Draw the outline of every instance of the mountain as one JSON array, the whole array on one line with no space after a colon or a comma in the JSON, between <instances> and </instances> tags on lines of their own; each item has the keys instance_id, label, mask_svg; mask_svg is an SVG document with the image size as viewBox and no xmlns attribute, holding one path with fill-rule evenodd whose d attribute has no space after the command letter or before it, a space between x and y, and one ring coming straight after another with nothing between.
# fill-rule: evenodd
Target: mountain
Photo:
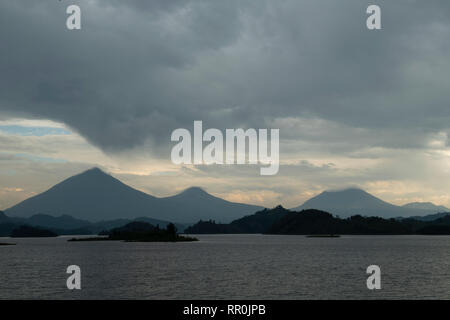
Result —
<instances>
[{"instance_id":1,"label":"mountain","mask_svg":"<svg viewBox=\"0 0 450 320\"><path fill-rule=\"evenodd\" d=\"M222 222L229 222L233 220L253 213L264 208L252 205L230 202L209 194L199 187L191 187L177 195L160 199L164 205L164 207L171 211L173 221L182 222L193 222L204 219L213 219ZM189 216L189 220L185 218Z\"/></svg>"},{"instance_id":2,"label":"mountain","mask_svg":"<svg viewBox=\"0 0 450 320\"><path fill-rule=\"evenodd\" d=\"M146 217L166 221L182 223L191 223L203 219L214 219L225 222L253 213L262 208L257 206L229 202L211 195L199 188L190 188L177 195L164 198L158 198L132 188L117 179L97 168L93 168L82 173L71 177L61 182L44 192L28 199L6 210L6 214L11 217L28 217L40 213L47 215L56 216L66 215L78 219L93 221L120 219L133 219L139 217Z\"/></svg>"},{"instance_id":3,"label":"mountain","mask_svg":"<svg viewBox=\"0 0 450 320\"><path fill-rule=\"evenodd\" d=\"M387 218L402 217L417 215L426 215L434 212L424 209L403 207L394 205L384 201L360 189L352 188L339 191L325 191L318 195L308 200L302 205L291 210L298 211L306 209L316 209L329 212L342 217L348 217L354 215L371 216L375 216Z\"/></svg>"},{"instance_id":4,"label":"mountain","mask_svg":"<svg viewBox=\"0 0 450 320\"><path fill-rule=\"evenodd\" d=\"M437 213L449 212L450 210L444 206L439 206L434 204L430 202L411 202L413 203L409 203L402 206L403 208L414 209L426 210L433 211Z\"/></svg>"},{"instance_id":5,"label":"mountain","mask_svg":"<svg viewBox=\"0 0 450 320\"><path fill-rule=\"evenodd\" d=\"M69 178L54 186L48 190L40 194L26 200L4 211L9 217L26 216L30 216L38 213L42 213L53 216L68 215L79 219L94 220L124 218L134 211L140 211L146 209L156 202L156 198L134 189L128 186L97 168L95 168Z\"/></svg>"}]
</instances>

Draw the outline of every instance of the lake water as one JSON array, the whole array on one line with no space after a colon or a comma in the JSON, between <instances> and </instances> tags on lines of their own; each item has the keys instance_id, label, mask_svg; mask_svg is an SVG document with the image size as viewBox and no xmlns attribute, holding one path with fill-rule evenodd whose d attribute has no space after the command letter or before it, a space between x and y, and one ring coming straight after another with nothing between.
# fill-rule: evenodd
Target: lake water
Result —
<instances>
[{"instance_id":1,"label":"lake water","mask_svg":"<svg viewBox=\"0 0 450 320\"><path fill-rule=\"evenodd\" d=\"M433 298L450 299L450 236L344 236L340 238L307 238L303 236L249 235L199 235L200 242L182 243L71 242L64 237L41 239L16 239L0 238L0 242L14 242L17 246L0 246L0 299L367 299L428 299ZM70 291L66 287L66 267L74 264L80 266L82 278L81 283L82 289ZM366 286L366 267L373 264L381 267L381 290L368 290Z\"/></svg>"}]
</instances>

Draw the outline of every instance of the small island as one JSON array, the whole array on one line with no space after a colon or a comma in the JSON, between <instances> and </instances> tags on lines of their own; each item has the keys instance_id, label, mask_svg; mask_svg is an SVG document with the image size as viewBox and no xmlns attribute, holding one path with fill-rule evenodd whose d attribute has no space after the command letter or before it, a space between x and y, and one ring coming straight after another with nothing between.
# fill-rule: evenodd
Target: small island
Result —
<instances>
[{"instance_id":1,"label":"small island","mask_svg":"<svg viewBox=\"0 0 450 320\"><path fill-rule=\"evenodd\" d=\"M191 237L182 236L178 234L175 225L171 223L167 225L166 230L145 222L135 221L125 225L125 226L106 231L101 232L99 237L77 238L70 239L67 241L110 241L117 240L129 242L175 242L198 241L198 239Z\"/></svg>"},{"instance_id":2,"label":"small island","mask_svg":"<svg viewBox=\"0 0 450 320\"><path fill-rule=\"evenodd\" d=\"M4 246L17 245L15 243L0 243L0 246Z\"/></svg>"}]
</instances>

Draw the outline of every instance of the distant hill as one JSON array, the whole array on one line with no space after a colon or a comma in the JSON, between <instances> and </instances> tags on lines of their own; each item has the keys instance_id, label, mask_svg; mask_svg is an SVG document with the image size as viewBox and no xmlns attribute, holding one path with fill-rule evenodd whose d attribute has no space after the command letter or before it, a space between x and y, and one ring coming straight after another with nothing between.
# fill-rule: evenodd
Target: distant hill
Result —
<instances>
[{"instance_id":1,"label":"distant hill","mask_svg":"<svg viewBox=\"0 0 450 320\"><path fill-rule=\"evenodd\" d=\"M345 219L341 219L334 217L330 213L318 210L310 209L297 212L291 212L274 223L266 232L269 234L316 235L346 234L361 235L401 235L414 233L412 226L393 219L385 219L378 217L363 217L359 215L353 216Z\"/></svg>"},{"instance_id":2,"label":"distant hill","mask_svg":"<svg viewBox=\"0 0 450 320\"><path fill-rule=\"evenodd\" d=\"M430 202L411 202L413 203L409 203L402 206L403 208L414 209L425 210L434 211L435 213L450 212L450 209L449 209L444 206L439 206L434 204Z\"/></svg>"},{"instance_id":3,"label":"distant hill","mask_svg":"<svg viewBox=\"0 0 450 320\"><path fill-rule=\"evenodd\" d=\"M63 215L58 217L54 217L49 215L43 214L37 214L27 218L21 218L11 219L13 222L18 220L29 225L37 227L49 228L54 229L70 229L87 228L92 224L89 221L76 219L72 217L67 215Z\"/></svg>"},{"instance_id":4,"label":"distant hill","mask_svg":"<svg viewBox=\"0 0 450 320\"><path fill-rule=\"evenodd\" d=\"M405 218L396 218L399 219L412 219L420 221L432 221L449 216L450 216L450 212L440 212L442 213L438 213L422 216L413 216Z\"/></svg>"},{"instance_id":5,"label":"distant hill","mask_svg":"<svg viewBox=\"0 0 450 320\"><path fill-rule=\"evenodd\" d=\"M100 231L120 227L133 221L140 221L164 227L171 222L145 217L140 217L133 220L131 219L121 219L101 221L93 223L89 221L77 219L67 215L56 217L43 214L38 214L27 218L9 218L12 222L25 224L37 227L41 227L60 231L76 229L83 229L88 230L92 233L96 233ZM184 225L176 224L177 228L184 230Z\"/></svg>"},{"instance_id":6,"label":"distant hill","mask_svg":"<svg viewBox=\"0 0 450 320\"><path fill-rule=\"evenodd\" d=\"M177 195L164 198L158 198L132 188L117 179L97 168L95 168L69 178L40 194L25 200L4 211L10 217L28 217L40 213L53 216L69 215L74 218L83 220L94 221L121 219L134 219L138 217L146 217L166 221L182 223L192 223L201 219L213 219L224 222L228 222L262 209L262 207L231 202L212 196L200 188L190 188Z\"/></svg>"},{"instance_id":7,"label":"distant hill","mask_svg":"<svg viewBox=\"0 0 450 320\"><path fill-rule=\"evenodd\" d=\"M52 231L40 228L33 227L25 225L13 229L10 236L14 238L18 238L33 237L33 238L40 237L57 237L56 233Z\"/></svg>"},{"instance_id":8,"label":"distant hill","mask_svg":"<svg viewBox=\"0 0 450 320\"><path fill-rule=\"evenodd\" d=\"M302 205L292 209L294 211L299 211L307 209L316 209L330 212L341 217L347 217L355 215L370 216L376 216L386 218L402 217L428 215L435 212L432 210L397 206L384 201L360 189L353 188L337 191L325 191L318 195L308 200Z\"/></svg>"},{"instance_id":9,"label":"distant hill","mask_svg":"<svg viewBox=\"0 0 450 320\"><path fill-rule=\"evenodd\" d=\"M236 220L230 223L233 227L238 228L244 233L263 233L274 223L290 212L290 211L286 209L280 205L276 207L271 209L264 209L253 214Z\"/></svg>"},{"instance_id":10,"label":"distant hill","mask_svg":"<svg viewBox=\"0 0 450 320\"><path fill-rule=\"evenodd\" d=\"M264 209L253 214L233 221L229 224L221 224L211 220L207 221L200 221L196 224L187 228L184 233L193 234L223 234L256 233L264 233L271 225L282 217L291 212L280 205L272 209Z\"/></svg>"},{"instance_id":11,"label":"distant hill","mask_svg":"<svg viewBox=\"0 0 450 320\"><path fill-rule=\"evenodd\" d=\"M120 219L104 221L101 221L93 223L86 220L80 220L66 215L57 217L41 214L34 215L28 218L16 217L9 217L0 211L0 237L5 236L10 236L13 229L23 225L51 230L59 235L84 235L97 234L102 231L109 230L115 228L121 227L134 221L149 223L162 228L164 228L171 222L144 217L140 217L133 220L129 219ZM175 226L181 233L186 227L186 225L176 223Z\"/></svg>"}]
</instances>

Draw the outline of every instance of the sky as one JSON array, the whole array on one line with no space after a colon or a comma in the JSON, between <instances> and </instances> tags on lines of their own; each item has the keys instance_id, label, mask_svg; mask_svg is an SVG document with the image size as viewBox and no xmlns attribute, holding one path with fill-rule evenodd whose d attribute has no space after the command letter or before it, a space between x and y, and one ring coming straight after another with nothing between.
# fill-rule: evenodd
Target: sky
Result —
<instances>
[{"instance_id":1,"label":"sky","mask_svg":"<svg viewBox=\"0 0 450 320\"><path fill-rule=\"evenodd\" d=\"M410 0L389 1L333 0L171 0L129 0L39 1L3 0L0 5L0 209L5 209L26 198L44 191L61 180L95 166L99 167L133 187L157 196L172 195L190 186L200 186L212 194L229 200L273 207L278 204L292 208L324 190L359 187L396 205L414 201L427 201L450 207L450 19L450 2ZM259 165L175 165L170 161L171 133L176 128L193 129L193 120L202 120L204 128L280 128L280 170L275 176L259 176ZM67 5L79 4L82 14L81 30L66 30ZM380 5L382 30L368 30L366 9L371 4Z\"/></svg>"}]
</instances>

